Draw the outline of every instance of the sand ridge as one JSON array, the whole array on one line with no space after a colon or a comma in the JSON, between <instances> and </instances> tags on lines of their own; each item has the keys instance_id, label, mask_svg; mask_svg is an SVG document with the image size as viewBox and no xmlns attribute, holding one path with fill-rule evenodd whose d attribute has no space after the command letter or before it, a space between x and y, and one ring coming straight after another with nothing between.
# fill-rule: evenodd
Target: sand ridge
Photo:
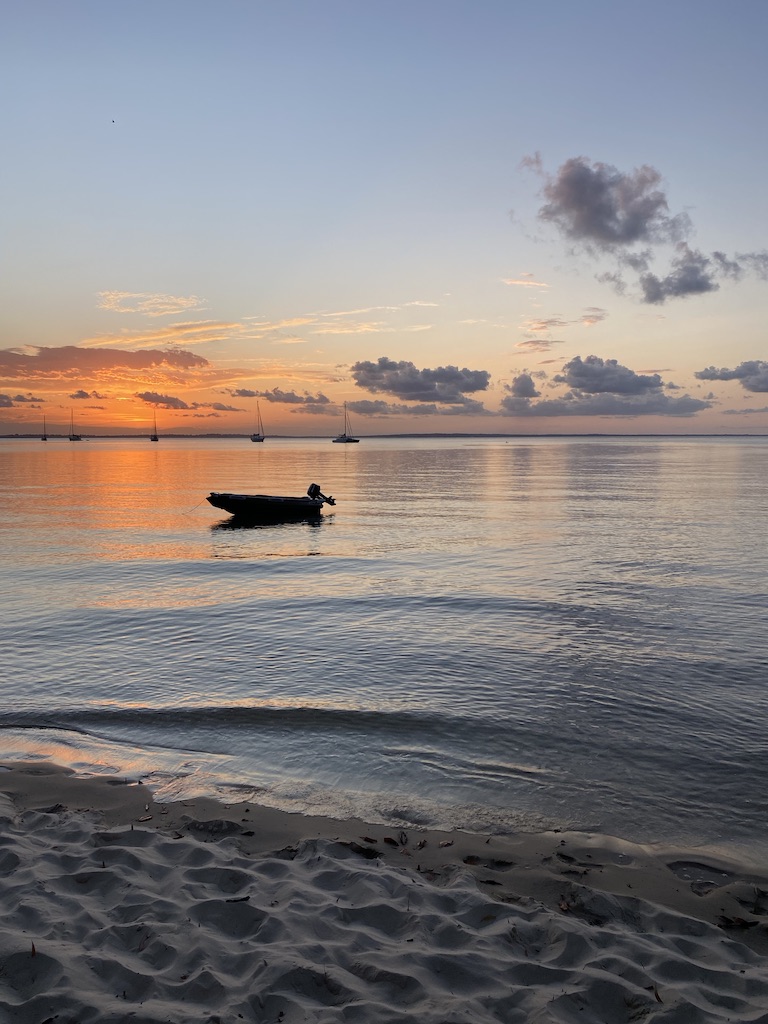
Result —
<instances>
[{"instance_id":1,"label":"sand ridge","mask_svg":"<svg viewBox=\"0 0 768 1024\"><path fill-rule=\"evenodd\" d=\"M251 804L224 805L208 799L157 805L147 787L101 778L83 779L53 765L38 763L4 765L0 783L0 1018L20 1024L114 1022L346 1021L475 1024L479 1022L711 1022L768 1020L768 879L753 867L681 850L653 851L604 837L570 834L499 837L394 830L378 825L292 815Z\"/></svg>"}]
</instances>

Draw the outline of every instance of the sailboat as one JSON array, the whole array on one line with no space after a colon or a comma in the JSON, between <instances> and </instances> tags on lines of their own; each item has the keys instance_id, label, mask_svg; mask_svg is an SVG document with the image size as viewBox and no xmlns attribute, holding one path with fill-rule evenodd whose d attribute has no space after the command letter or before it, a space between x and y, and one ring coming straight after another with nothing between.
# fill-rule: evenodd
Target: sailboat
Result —
<instances>
[{"instance_id":1,"label":"sailboat","mask_svg":"<svg viewBox=\"0 0 768 1024\"><path fill-rule=\"evenodd\" d=\"M257 401L257 428L256 432L252 433L250 440L253 442L264 442L265 438L264 430L260 410L259 404Z\"/></svg>"},{"instance_id":2,"label":"sailboat","mask_svg":"<svg viewBox=\"0 0 768 1024\"><path fill-rule=\"evenodd\" d=\"M332 443L359 443L359 439L353 436L352 437L346 403L344 403L344 428L343 432L333 439Z\"/></svg>"},{"instance_id":3,"label":"sailboat","mask_svg":"<svg viewBox=\"0 0 768 1024\"><path fill-rule=\"evenodd\" d=\"M46 427L46 419L44 415L43 420L43 431L41 437L41 441L47 441L48 439Z\"/></svg>"},{"instance_id":4,"label":"sailboat","mask_svg":"<svg viewBox=\"0 0 768 1024\"><path fill-rule=\"evenodd\" d=\"M81 435L75 433L74 430L73 412L71 409L69 440L72 441L81 441L82 439Z\"/></svg>"},{"instance_id":5,"label":"sailboat","mask_svg":"<svg viewBox=\"0 0 768 1024\"><path fill-rule=\"evenodd\" d=\"M153 442L159 441L159 437L157 432L156 415L156 411L154 414L154 422L153 431L150 435L149 440Z\"/></svg>"}]
</instances>

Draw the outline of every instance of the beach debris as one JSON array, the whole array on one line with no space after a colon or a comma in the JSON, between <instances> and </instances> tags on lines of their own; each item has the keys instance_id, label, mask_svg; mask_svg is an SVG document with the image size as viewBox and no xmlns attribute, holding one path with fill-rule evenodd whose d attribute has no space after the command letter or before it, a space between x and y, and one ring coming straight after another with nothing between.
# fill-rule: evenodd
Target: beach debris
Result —
<instances>
[{"instance_id":1,"label":"beach debris","mask_svg":"<svg viewBox=\"0 0 768 1024\"><path fill-rule=\"evenodd\" d=\"M250 899L250 895L245 895L245 896L230 898L228 898L224 901L228 903L233 903L248 902Z\"/></svg>"},{"instance_id":2,"label":"beach debris","mask_svg":"<svg viewBox=\"0 0 768 1024\"><path fill-rule=\"evenodd\" d=\"M145 815L138 818L138 822L143 822L150 821L152 820L152 816L151 814L149 815Z\"/></svg>"},{"instance_id":3,"label":"beach debris","mask_svg":"<svg viewBox=\"0 0 768 1024\"><path fill-rule=\"evenodd\" d=\"M401 846L406 846L408 843L408 836L405 831L401 831L398 836Z\"/></svg>"},{"instance_id":4,"label":"beach debris","mask_svg":"<svg viewBox=\"0 0 768 1024\"><path fill-rule=\"evenodd\" d=\"M376 859L379 855L378 851L366 846L363 846L353 841L340 844L346 846L353 852L369 860Z\"/></svg>"},{"instance_id":5,"label":"beach debris","mask_svg":"<svg viewBox=\"0 0 768 1024\"><path fill-rule=\"evenodd\" d=\"M34 942L32 942L31 945L31 955L32 957L36 956L36 948Z\"/></svg>"},{"instance_id":6,"label":"beach debris","mask_svg":"<svg viewBox=\"0 0 768 1024\"><path fill-rule=\"evenodd\" d=\"M391 837L387 836L382 839L386 844L397 847L399 845L397 841Z\"/></svg>"},{"instance_id":7,"label":"beach debris","mask_svg":"<svg viewBox=\"0 0 768 1024\"><path fill-rule=\"evenodd\" d=\"M371 844L376 844L377 840L373 838L366 836L361 836L360 838L365 842Z\"/></svg>"},{"instance_id":8,"label":"beach debris","mask_svg":"<svg viewBox=\"0 0 768 1024\"><path fill-rule=\"evenodd\" d=\"M441 849L442 848L447 848L453 845L455 841L451 840L447 840L445 841L441 841L439 845Z\"/></svg>"},{"instance_id":9,"label":"beach debris","mask_svg":"<svg viewBox=\"0 0 768 1024\"><path fill-rule=\"evenodd\" d=\"M420 850L427 846L427 840L423 838L417 844L415 849Z\"/></svg>"}]
</instances>

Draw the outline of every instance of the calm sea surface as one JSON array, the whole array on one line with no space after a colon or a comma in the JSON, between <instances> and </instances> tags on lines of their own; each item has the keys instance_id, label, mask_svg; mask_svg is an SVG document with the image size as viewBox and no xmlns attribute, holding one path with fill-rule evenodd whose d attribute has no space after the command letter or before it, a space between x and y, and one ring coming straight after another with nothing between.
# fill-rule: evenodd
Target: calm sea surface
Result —
<instances>
[{"instance_id":1,"label":"calm sea surface","mask_svg":"<svg viewBox=\"0 0 768 1024\"><path fill-rule=\"evenodd\" d=\"M0 757L48 757L87 772L130 774L153 784L162 799L200 793L255 800L292 810L488 831L558 827L601 831L636 840L723 843L768 850L768 438L672 439L367 439L351 447L318 440L162 439L155 445L145 440L0 440L1 701ZM238 529L203 499L211 489L301 495L313 481L338 501L319 521Z\"/></svg>"}]
</instances>

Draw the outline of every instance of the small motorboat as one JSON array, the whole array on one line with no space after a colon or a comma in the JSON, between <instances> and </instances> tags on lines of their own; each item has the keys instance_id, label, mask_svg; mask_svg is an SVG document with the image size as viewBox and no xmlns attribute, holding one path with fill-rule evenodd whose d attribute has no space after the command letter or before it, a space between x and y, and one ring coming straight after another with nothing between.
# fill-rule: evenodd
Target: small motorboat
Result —
<instances>
[{"instance_id":1,"label":"small motorboat","mask_svg":"<svg viewBox=\"0 0 768 1024\"><path fill-rule=\"evenodd\" d=\"M335 505L333 497L323 495L318 484L312 483L308 489L306 496L296 497L283 496L238 494L226 492L211 492L207 499L210 504L227 512L241 520L261 521L268 520L296 519L320 515L324 504Z\"/></svg>"}]
</instances>

